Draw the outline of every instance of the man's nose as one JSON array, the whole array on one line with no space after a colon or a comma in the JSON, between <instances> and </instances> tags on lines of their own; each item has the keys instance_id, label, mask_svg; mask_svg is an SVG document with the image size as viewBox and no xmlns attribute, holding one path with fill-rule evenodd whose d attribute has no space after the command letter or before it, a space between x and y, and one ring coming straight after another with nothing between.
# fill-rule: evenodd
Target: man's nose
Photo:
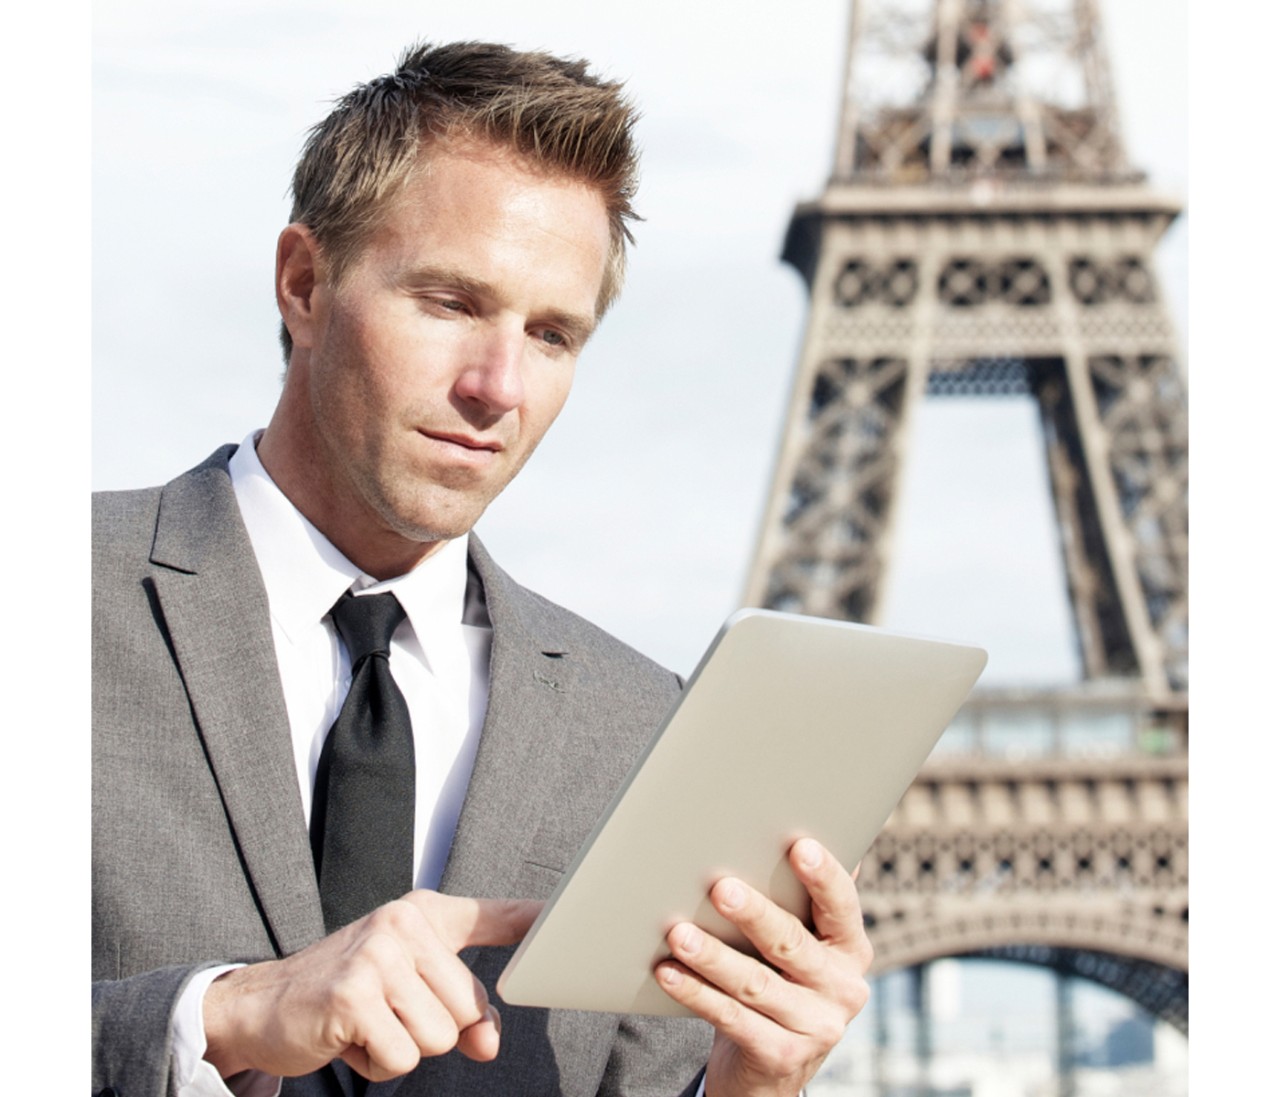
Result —
<instances>
[{"instance_id":1,"label":"man's nose","mask_svg":"<svg viewBox=\"0 0 1280 1097\"><path fill-rule=\"evenodd\" d=\"M525 338L523 328L495 326L477 334L466 364L456 383L457 394L466 401L480 405L495 414L503 414L520 406L524 397L523 376L522 372Z\"/></svg>"}]
</instances>

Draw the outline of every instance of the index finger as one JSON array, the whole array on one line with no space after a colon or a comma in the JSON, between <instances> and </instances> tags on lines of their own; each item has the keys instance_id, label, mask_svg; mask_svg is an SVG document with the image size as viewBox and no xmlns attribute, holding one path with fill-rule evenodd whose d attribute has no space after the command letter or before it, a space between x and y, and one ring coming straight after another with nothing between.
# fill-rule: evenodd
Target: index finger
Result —
<instances>
[{"instance_id":1,"label":"index finger","mask_svg":"<svg viewBox=\"0 0 1280 1097\"><path fill-rule=\"evenodd\" d=\"M432 923L441 939L455 954L468 946L513 945L522 940L545 904L538 900L482 899L445 895L431 891L417 890L406 896Z\"/></svg>"},{"instance_id":2,"label":"index finger","mask_svg":"<svg viewBox=\"0 0 1280 1097\"><path fill-rule=\"evenodd\" d=\"M814 839L804 838L794 843L788 854L794 873L810 894L811 914L815 935L826 943L850 953L869 950L860 903L853 875L847 873L833 855Z\"/></svg>"}]
</instances>

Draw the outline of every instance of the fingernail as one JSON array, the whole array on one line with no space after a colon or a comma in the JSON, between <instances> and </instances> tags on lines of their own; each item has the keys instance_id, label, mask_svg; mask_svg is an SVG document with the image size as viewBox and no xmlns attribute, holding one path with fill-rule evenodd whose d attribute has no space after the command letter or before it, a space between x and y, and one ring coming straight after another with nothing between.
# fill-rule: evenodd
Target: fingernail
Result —
<instances>
[{"instance_id":1,"label":"fingernail","mask_svg":"<svg viewBox=\"0 0 1280 1097\"><path fill-rule=\"evenodd\" d=\"M684 927L680 933L680 949L688 954L694 955L700 950L702 942L702 933L695 927L690 925Z\"/></svg>"},{"instance_id":2,"label":"fingernail","mask_svg":"<svg viewBox=\"0 0 1280 1097\"><path fill-rule=\"evenodd\" d=\"M807 869L816 869L821 861L821 850L817 842L811 839L802 839L797 844L796 850L798 860L801 866Z\"/></svg>"},{"instance_id":3,"label":"fingernail","mask_svg":"<svg viewBox=\"0 0 1280 1097\"><path fill-rule=\"evenodd\" d=\"M486 1017L492 1024L500 1036L502 1029L501 1017L497 1010L490 1004L486 1010Z\"/></svg>"},{"instance_id":4,"label":"fingernail","mask_svg":"<svg viewBox=\"0 0 1280 1097\"><path fill-rule=\"evenodd\" d=\"M675 967L664 965L658 969L658 976L660 981L667 986L672 987L678 986L683 981L683 974Z\"/></svg>"},{"instance_id":5,"label":"fingernail","mask_svg":"<svg viewBox=\"0 0 1280 1097\"><path fill-rule=\"evenodd\" d=\"M745 899L745 892L742 886L737 881L729 880L721 883L719 894L721 906L728 910L735 910L743 906Z\"/></svg>"}]
</instances>

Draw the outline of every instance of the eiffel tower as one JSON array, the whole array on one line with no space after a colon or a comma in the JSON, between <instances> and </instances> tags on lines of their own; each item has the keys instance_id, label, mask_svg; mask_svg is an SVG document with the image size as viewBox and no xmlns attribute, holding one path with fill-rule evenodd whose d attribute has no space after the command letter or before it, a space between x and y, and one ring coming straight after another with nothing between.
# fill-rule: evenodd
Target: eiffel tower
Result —
<instances>
[{"instance_id":1,"label":"eiffel tower","mask_svg":"<svg viewBox=\"0 0 1280 1097\"><path fill-rule=\"evenodd\" d=\"M863 862L860 884L881 971L921 967L945 956L999 956L1043 965L1109 986L1187 1031L1187 406L1177 342L1153 268L1153 250L1181 207L1157 193L1126 159L1096 0L853 0L833 171L821 196L795 208L782 255L807 281L809 318L743 604L872 623L882 616L912 416L923 398L1028 395L1038 408L1083 682L1059 690L982 692L967 705Z\"/></svg>"}]
</instances>

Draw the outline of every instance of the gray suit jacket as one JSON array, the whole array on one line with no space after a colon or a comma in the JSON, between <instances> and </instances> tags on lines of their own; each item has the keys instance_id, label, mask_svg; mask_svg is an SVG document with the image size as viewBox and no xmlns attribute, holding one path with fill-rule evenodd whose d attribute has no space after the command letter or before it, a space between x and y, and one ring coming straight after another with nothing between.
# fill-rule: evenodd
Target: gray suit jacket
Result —
<instances>
[{"instance_id":1,"label":"gray suit jacket","mask_svg":"<svg viewBox=\"0 0 1280 1097\"><path fill-rule=\"evenodd\" d=\"M163 488L97 496L94 503L93 806L93 1090L160 1097L170 1089L169 1020L176 997L195 970L215 962L265 959L295 952L324 934L263 585L227 473L229 446ZM441 890L481 897L546 897L679 691L676 678L580 618L521 587L496 566L473 537L470 563L482 586L494 630L489 705L473 772ZM710 1030L700 1023L504 1007L502 1051L495 1063L475 1064L456 1053L426 1061L404 1080L373 1087L372 1094L663 1094L690 1092L709 1048ZM285 1084L285 1093L334 1094L350 1086L344 1065ZM491 991L510 950L476 948L464 956Z\"/></svg>"}]
</instances>

